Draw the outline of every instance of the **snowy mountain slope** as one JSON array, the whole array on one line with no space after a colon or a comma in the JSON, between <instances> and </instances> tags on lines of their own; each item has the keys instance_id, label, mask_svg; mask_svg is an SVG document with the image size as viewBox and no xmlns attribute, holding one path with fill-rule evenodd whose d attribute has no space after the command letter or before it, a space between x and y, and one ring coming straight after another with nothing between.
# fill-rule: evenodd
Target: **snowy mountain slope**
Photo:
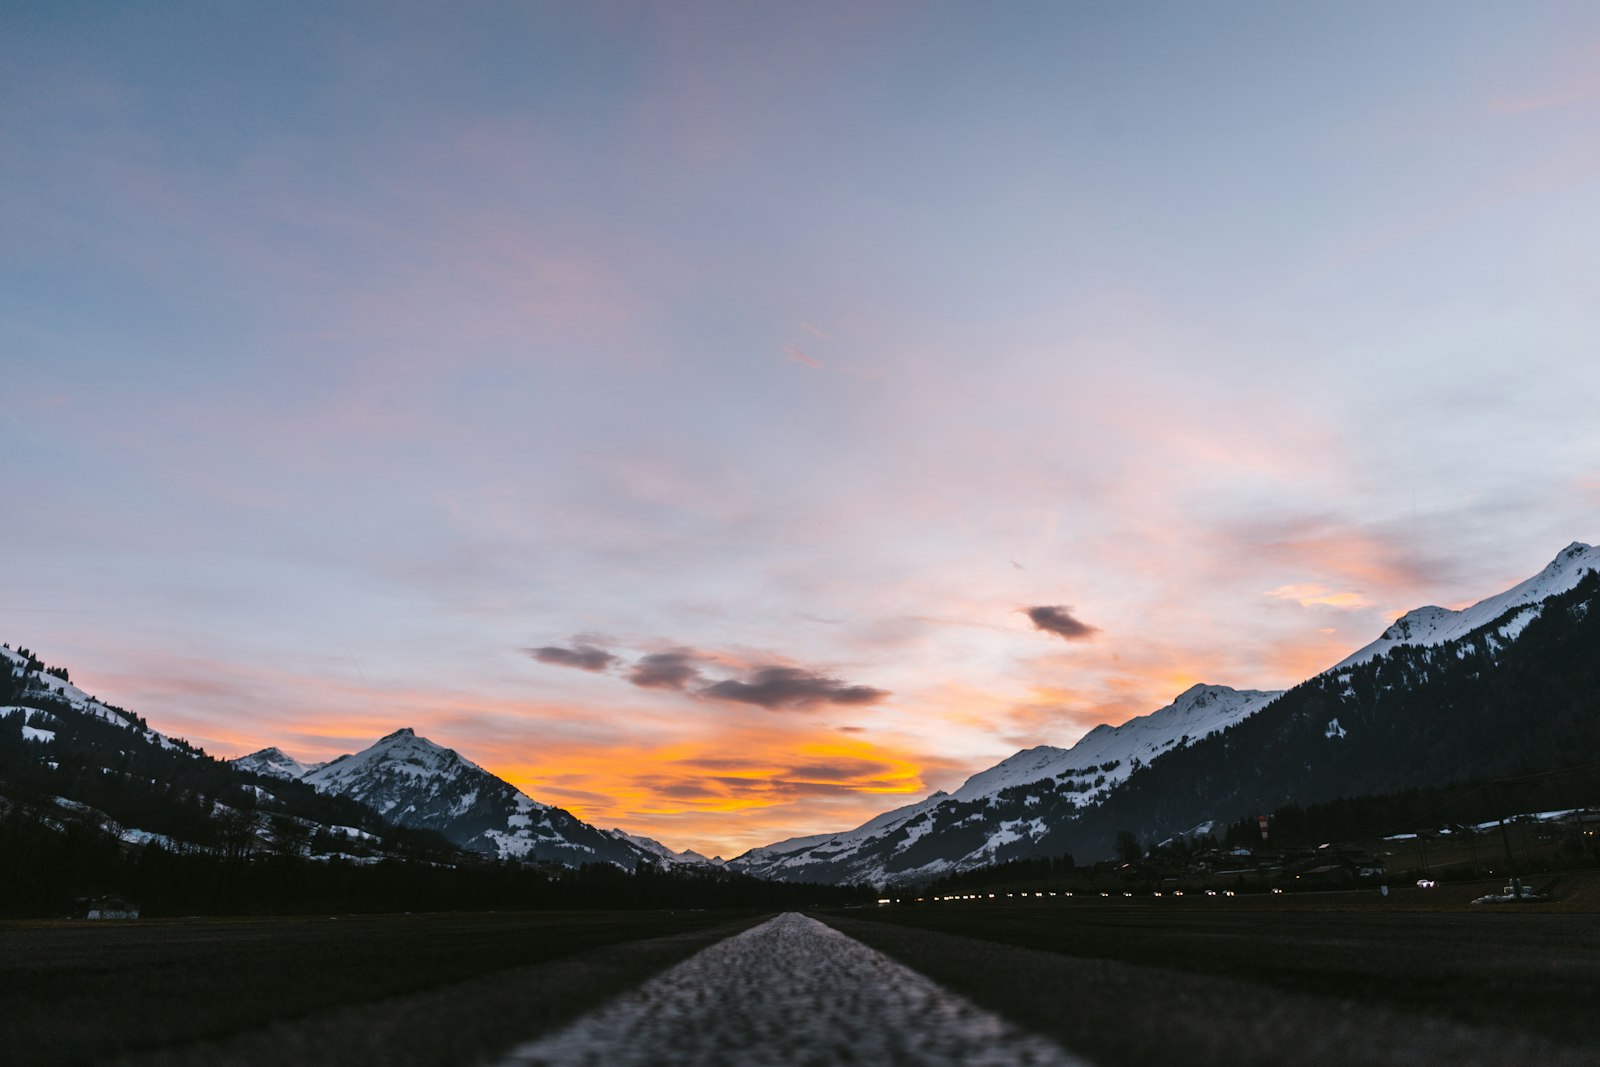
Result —
<instances>
[{"instance_id":1,"label":"snowy mountain slope","mask_svg":"<svg viewBox=\"0 0 1600 1067\"><path fill-rule=\"evenodd\" d=\"M561 809L541 804L451 750L419 737L407 727L384 738L367 749L324 764L307 764L272 746L228 762L235 770L304 784L345 804L334 816L344 823L372 820L372 812L397 825L437 830L457 846L498 857L577 866L589 862L609 862L631 870L639 861L677 866L711 862L693 853L677 853L656 842L598 830ZM66 670L49 669L26 649L0 648L0 715L20 722L19 741L54 742L58 717L108 724L129 732L137 742L204 763L211 762L201 751L149 728L140 717L95 699L68 681ZM249 793L270 808L297 811L305 805L283 789L268 790L244 780L230 787ZM121 759L129 743L99 739L108 766Z\"/></svg>"},{"instance_id":2,"label":"snowy mountain slope","mask_svg":"<svg viewBox=\"0 0 1600 1067\"><path fill-rule=\"evenodd\" d=\"M323 767L324 763L306 764L288 755L275 747L269 747L230 761L238 769L271 777L292 780L302 779L306 774Z\"/></svg>"},{"instance_id":3,"label":"snowy mountain slope","mask_svg":"<svg viewBox=\"0 0 1600 1067\"><path fill-rule=\"evenodd\" d=\"M374 838L386 826L371 810L347 799L321 796L307 787L270 788L179 738L170 738L149 727L141 717L92 697L68 681L65 668L48 668L27 649L0 649L0 806L7 796L46 797L76 822L97 827L134 846L153 841L199 853L277 848L279 827L296 826L308 832L342 828Z\"/></svg>"},{"instance_id":4,"label":"snowy mountain slope","mask_svg":"<svg viewBox=\"0 0 1600 1067\"><path fill-rule=\"evenodd\" d=\"M1347 657L1328 670L1334 671L1367 662L1401 645L1434 646L1461 638L1499 618L1516 607L1527 606L1528 611L1519 615L1515 632L1505 635L1511 639L1537 613L1540 602L1571 589L1588 573L1600 571L1600 547L1574 542L1559 553L1540 573L1503 592L1458 611L1430 605L1412 610L1397 620L1376 640Z\"/></svg>"},{"instance_id":5,"label":"snowy mountain slope","mask_svg":"<svg viewBox=\"0 0 1600 1067\"><path fill-rule=\"evenodd\" d=\"M1235 690L1225 686L1195 685L1178 696L1171 705L1116 726L1098 725L1068 750L1044 746L1022 751L990 769L973 776L951 796L962 801L996 794L1001 790L1066 774L1085 779L1096 767L1107 782L1099 788L1108 789L1127 777L1135 764L1145 764L1170 751L1224 729L1260 710L1282 694L1278 691ZM1083 804L1092 801L1094 794L1084 794Z\"/></svg>"},{"instance_id":6,"label":"snowy mountain slope","mask_svg":"<svg viewBox=\"0 0 1600 1067\"><path fill-rule=\"evenodd\" d=\"M1600 570L1587 570L1574 585L1533 604L1502 601L1505 610L1468 632L1439 644L1401 643L1362 663L1314 676L1235 728L1176 753L1139 774L1048 844L1083 855L1105 855L1122 827L1158 839L1208 819L1228 824L1284 807L1529 776L1568 771L1600 746Z\"/></svg>"},{"instance_id":7,"label":"snowy mountain slope","mask_svg":"<svg viewBox=\"0 0 1600 1067\"><path fill-rule=\"evenodd\" d=\"M44 664L23 650L0 646L0 661L21 683L26 692L52 697L69 705L73 710L138 734L146 741L174 751L194 752L187 747L150 728L139 717L90 695L60 675L47 672Z\"/></svg>"},{"instance_id":8,"label":"snowy mountain slope","mask_svg":"<svg viewBox=\"0 0 1600 1067\"><path fill-rule=\"evenodd\" d=\"M926 877L987 862L1000 846L1042 837L1050 828L1035 821L999 818L997 799L1008 793L1050 794L1072 809L1100 802L1137 768L1243 720L1271 703L1280 693L1198 685L1181 694L1171 705L1117 726L1099 725L1070 748L1041 746L1021 752L970 778L953 793L938 792L919 802L883 814L848 832L795 838L752 850L729 862L736 869L761 876L795 880L883 881L890 877L911 878ZM965 816L959 854L922 855L918 845L951 811L968 808L995 809L993 816L979 809Z\"/></svg>"},{"instance_id":9,"label":"snowy mountain slope","mask_svg":"<svg viewBox=\"0 0 1600 1067\"><path fill-rule=\"evenodd\" d=\"M719 857L709 858L693 850L675 851L659 841L638 835L631 834L619 828L613 828L606 833L643 850L658 858L659 862L667 866L723 866L726 862Z\"/></svg>"},{"instance_id":10,"label":"snowy mountain slope","mask_svg":"<svg viewBox=\"0 0 1600 1067\"><path fill-rule=\"evenodd\" d=\"M960 789L884 813L852 831L795 838L754 849L729 863L737 869L764 876L797 880L850 881L917 880L1037 849L1058 848L1087 836L1072 824L1104 807L1119 808L1130 775L1140 767L1171 769L1162 757L1192 750L1197 742L1247 721L1252 722L1282 694L1196 686L1166 708L1115 727L1098 726L1068 750L1046 746L1026 750L970 778ZM1600 568L1600 549L1574 541L1535 577L1459 612L1431 606L1407 613L1380 638L1319 676L1346 699L1357 699L1349 684L1365 665L1381 664L1400 652L1450 645L1459 656L1473 656L1480 647L1491 651L1516 642L1551 597L1562 596ZM1316 723L1316 734L1327 743L1344 742L1359 715L1330 713ZM1167 833L1218 814L1231 817L1234 812L1173 811ZM1163 778L1158 775L1143 782L1142 794ZM1213 766L1209 773L1227 775L1225 770Z\"/></svg>"},{"instance_id":11,"label":"snowy mountain slope","mask_svg":"<svg viewBox=\"0 0 1600 1067\"><path fill-rule=\"evenodd\" d=\"M594 830L560 809L541 804L456 753L403 728L359 753L325 763L305 764L273 746L231 761L239 768L280 778L301 780L320 791L348 796L366 803L392 822L438 829L458 844L504 858L588 862L604 859L627 866L644 858L665 866L722 865L691 850L677 852L658 841L615 828L598 833L610 842L598 842L586 830ZM503 823L494 816L496 810L504 815Z\"/></svg>"},{"instance_id":12,"label":"snowy mountain slope","mask_svg":"<svg viewBox=\"0 0 1600 1067\"><path fill-rule=\"evenodd\" d=\"M411 728L401 728L358 753L342 756L307 772L300 780L322 792L347 796L369 806L394 824L436 830L458 846L506 859L561 863L568 866L607 861L630 870L640 861L655 863L661 857L634 843L599 830L559 808L544 805L453 751L417 735Z\"/></svg>"},{"instance_id":13,"label":"snowy mountain slope","mask_svg":"<svg viewBox=\"0 0 1600 1067\"><path fill-rule=\"evenodd\" d=\"M656 842L644 843L593 828L562 809L542 805L453 751L401 729L360 752L323 764L307 764L272 746L224 764L245 774L218 779L212 759L186 742L161 735L135 715L91 697L69 681L65 669L49 669L27 649L0 647L0 716L18 743L39 746L25 758L54 768L54 750L67 746L76 757L98 762L106 774L125 774L125 763L143 749L155 750L165 762L193 763L197 784L203 781L215 817L222 821L248 809L264 816L289 815L303 826L373 836L388 823L436 830L459 847L503 858L570 865L605 861L631 870L639 862L679 865L705 861L691 853L675 853ZM98 813L102 821L135 827L131 832L159 831L169 816L161 813L165 799L125 804L129 811ZM153 790L186 777L169 768L146 778ZM297 783L293 788L268 787L252 774ZM185 843L205 849L205 840ZM202 839L211 831L196 829Z\"/></svg>"}]
</instances>

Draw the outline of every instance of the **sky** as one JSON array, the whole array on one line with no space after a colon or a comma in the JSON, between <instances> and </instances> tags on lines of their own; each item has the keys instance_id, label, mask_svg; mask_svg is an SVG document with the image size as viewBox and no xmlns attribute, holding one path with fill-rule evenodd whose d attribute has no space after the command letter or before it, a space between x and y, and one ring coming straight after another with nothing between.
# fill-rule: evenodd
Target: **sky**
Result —
<instances>
[{"instance_id":1,"label":"sky","mask_svg":"<svg viewBox=\"0 0 1600 1067\"><path fill-rule=\"evenodd\" d=\"M331 758L406 725L588 821L727 856L788 836L846 829L1038 744L1069 745L1094 725L1155 711L1193 683L1281 689L1334 664L1413 606L1465 606L1534 574L1568 543L1600 536L1600 7L1583 3L160 4L15 3L0 8L0 638L69 668L81 686L224 758L273 744L307 761Z\"/></svg>"}]
</instances>

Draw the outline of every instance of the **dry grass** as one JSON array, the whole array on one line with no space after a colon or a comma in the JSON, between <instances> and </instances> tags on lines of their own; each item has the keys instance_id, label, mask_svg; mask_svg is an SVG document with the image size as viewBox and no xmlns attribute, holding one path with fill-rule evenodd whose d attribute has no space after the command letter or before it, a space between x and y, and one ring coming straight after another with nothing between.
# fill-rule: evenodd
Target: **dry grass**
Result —
<instances>
[{"instance_id":1,"label":"dry grass","mask_svg":"<svg viewBox=\"0 0 1600 1067\"><path fill-rule=\"evenodd\" d=\"M351 1063L438 1064L471 1062L582 1010L759 918L703 912L594 912L101 923L9 923L0 928L0 1044L9 1065L103 1062L122 1056L172 1063Z\"/></svg>"},{"instance_id":2,"label":"dry grass","mask_svg":"<svg viewBox=\"0 0 1600 1067\"><path fill-rule=\"evenodd\" d=\"M839 928L993 1008L1046 1031L1107 1065L1155 1062L1280 1063L1261 1031L1263 1017L1302 1043L1339 1050L1353 1062L1385 1062L1391 1049L1430 1063L1441 1060L1416 1044L1416 1035L1466 1048L1476 1040L1462 1030L1484 1029L1502 1054L1498 1062L1532 1062L1503 1054L1511 1048L1561 1061L1600 1063L1600 933L1590 911L1562 910L1565 905L1471 906L1468 887L1407 892L1223 898L1078 898L996 904L947 904L885 909L830 918ZM1375 1046L1339 1021L1348 1015L1386 1038ZM1237 1049L1208 1035L1213 1032L1251 1038ZM1281 1062L1329 1062L1302 1049ZM1088 1024L1072 1012L1088 1010Z\"/></svg>"}]
</instances>

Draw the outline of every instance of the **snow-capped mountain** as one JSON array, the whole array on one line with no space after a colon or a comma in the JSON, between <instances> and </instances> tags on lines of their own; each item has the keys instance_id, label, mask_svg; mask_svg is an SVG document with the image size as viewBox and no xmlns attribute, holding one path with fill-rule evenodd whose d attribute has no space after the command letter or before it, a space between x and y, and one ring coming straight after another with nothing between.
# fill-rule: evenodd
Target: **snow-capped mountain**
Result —
<instances>
[{"instance_id":1,"label":"snow-capped mountain","mask_svg":"<svg viewBox=\"0 0 1600 1067\"><path fill-rule=\"evenodd\" d=\"M675 851L657 840L629 833L619 828L614 828L607 832L612 836L644 850L657 858L660 863L668 867L679 866L723 866L726 862L720 857L706 857L702 854L693 850Z\"/></svg>"},{"instance_id":2,"label":"snow-capped mountain","mask_svg":"<svg viewBox=\"0 0 1600 1067\"><path fill-rule=\"evenodd\" d=\"M1075 778L1082 784L1094 779L1090 788L1078 793L1080 806L1087 804L1125 779L1135 766L1146 764L1166 753L1224 729L1257 712L1281 695L1281 691L1236 690L1220 685L1195 685L1178 696L1172 704L1116 726L1098 725L1069 749L1042 746L1025 750L968 779L952 796L964 801L997 794L1002 790L1048 778Z\"/></svg>"},{"instance_id":3,"label":"snow-capped mountain","mask_svg":"<svg viewBox=\"0 0 1600 1067\"><path fill-rule=\"evenodd\" d=\"M544 805L455 752L418 735L410 728L401 728L362 750L310 768L295 777L321 792L345 796L365 804L396 825L436 830L458 846L500 858L558 863L571 866L608 861L631 870L639 861L656 862L663 857L627 838L598 830L562 809ZM275 760L271 748L242 759L288 771L292 757Z\"/></svg>"},{"instance_id":4,"label":"snow-capped mountain","mask_svg":"<svg viewBox=\"0 0 1600 1067\"><path fill-rule=\"evenodd\" d=\"M1375 641L1355 652L1329 670L1334 671L1369 661L1401 645L1434 646L1458 639L1500 618L1513 608L1525 608L1503 627L1511 640L1541 610L1539 605L1552 596L1570 590L1587 574L1600 571L1600 548L1576 541L1563 550L1538 574L1499 594L1457 611L1429 605L1415 609L1402 616Z\"/></svg>"},{"instance_id":5,"label":"snow-capped mountain","mask_svg":"<svg viewBox=\"0 0 1600 1067\"><path fill-rule=\"evenodd\" d=\"M1298 685L1261 713L1134 776L1069 834L1066 848L1105 850L1120 827L1158 838L1210 819L1226 824L1295 805L1482 783L1488 779L1567 774L1600 745L1600 571L1587 565L1573 582L1561 575L1589 550L1566 550L1539 577L1555 577L1543 599L1527 600L1528 582L1466 610L1476 627L1428 641L1401 640L1363 661L1329 670Z\"/></svg>"},{"instance_id":6,"label":"snow-capped mountain","mask_svg":"<svg viewBox=\"0 0 1600 1067\"><path fill-rule=\"evenodd\" d=\"M311 772L326 765L322 763L306 764L288 755L275 747L269 747L230 761L238 769L271 777L289 780L300 779Z\"/></svg>"},{"instance_id":7,"label":"snow-capped mountain","mask_svg":"<svg viewBox=\"0 0 1600 1067\"><path fill-rule=\"evenodd\" d=\"M1600 609L1600 548L1574 542L1536 576L1459 612L1431 606L1406 613L1371 644L1284 694L1197 685L1160 710L1114 727L1098 726L1069 748L1033 747L971 777L959 788L883 814L850 831L794 838L753 850L727 864L731 870L788 880L847 882L913 881L1005 859L1070 852L1085 860L1106 856L1119 829L1159 837L1281 806L1563 767L1600 743ZM498 857L567 864L722 864L617 830L601 831L561 809L539 803L460 755L404 729L328 764L306 764L273 747L234 761L247 775L217 777L214 760L182 739L165 737L132 713L94 698L24 648L0 648L0 746L35 782L29 787L87 812L80 790L101 779L68 773L85 762L127 782L119 791L96 790L93 814L129 842L166 837L187 847L213 848L243 813L376 837L388 830L382 820L435 830L460 846ZM214 826L195 823L183 797L203 794ZM284 842L258 833L255 847L280 847ZM281 788L260 776L298 783Z\"/></svg>"},{"instance_id":8,"label":"snow-capped mountain","mask_svg":"<svg viewBox=\"0 0 1600 1067\"><path fill-rule=\"evenodd\" d=\"M733 868L780 879L846 882L922 881L943 873L1009 859L1071 852L1085 859L1106 857L1120 829L1156 839L1283 806L1559 767L1600 743L1600 611L1600 550L1574 542L1535 577L1460 612L1433 607L1407 613L1374 642L1327 671L1282 694L1195 686L1167 708L1116 727L1098 726L1070 749L1030 748L969 779L961 788L879 816L850 832L795 838L753 850L729 862Z\"/></svg>"},{"instance_id":9,"label":"snow-capped mountain","mask_svg":"<svg viewBox=\"0 0 1600 1067\"><path fill-rule=\"evenodd\" d=\"M248 811L263 817L253 847L277 847L276 831L265 828L266 819L285 817L308 832L328 831L330 840L357 837L375 846L387 823L436 830L457 846L498 857L573 865L606 861L630 870L641 861L674 867L705 861L692 853L676 853L657 842L593 828L562 809L543 805L454 752L402 728L361 752L326 763L305 763L273 746L226 763L243 774L218 779L211 758L181 739L167 738L133 714L94 698L70 682L65 669L48 668L27 649L0 647L0 728L7 743L27 746L26 759L54 770L62 754L98 762L104 774L133 775L131 783L103 810L81 803L70 776L56 784L46 777L38 788L65 790L57 801L77 817L91 819L134 845L157 839L173 847L210 849L222 825ZM175 784L206 793L215 827L185 823L187 839L163 831L172 823L172 800L162 789ZM294 788L278 787L251 775L295 783Z\"/></svg>"},{"instance_id":10,"label":"snow-capped mountain","mask_svg":"<svg viewBox=\"0 0 1600 1067\"><path fill-rule=\"evenodd\" d=\"M848 832L794 838L752 850L729 862L733 868L763 877L797 880L880 882L893 878L915 880L991 862L1002 849L1043 839L1051 827L1037 818L1007 818L998 800L1009 793L1035 800L1047 793L1072 810L1098 803L1125 781L1134 770L1251 716L1282 695L1272 691L1235 690L1225 686L1195 685L1166 707L1116 726L1098 725L1070 748L1043 746L1027 749L970 778L954 793L937 792L918 803L885 813ZM960 833L949 838L953 849L929 851L918 843L956 811L963 811Z\"/></svg>"}]
</instances>

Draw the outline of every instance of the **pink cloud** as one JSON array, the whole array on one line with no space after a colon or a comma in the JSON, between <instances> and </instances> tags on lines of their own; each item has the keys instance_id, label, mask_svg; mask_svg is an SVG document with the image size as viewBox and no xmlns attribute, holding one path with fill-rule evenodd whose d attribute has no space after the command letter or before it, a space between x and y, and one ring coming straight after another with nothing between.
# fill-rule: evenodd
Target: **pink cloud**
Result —
<instances>
[{"instance_id":1,"label":"pink cloud","mask_svg":"<svg viewBox=\"0 0 1600 1067\"><path fill-rule=\"evenodd\" d=\"M785 345L784 349L787 361L801 364L808 367L820 369L823 365L795 345Z\"/></svg>"}]
</instances>

